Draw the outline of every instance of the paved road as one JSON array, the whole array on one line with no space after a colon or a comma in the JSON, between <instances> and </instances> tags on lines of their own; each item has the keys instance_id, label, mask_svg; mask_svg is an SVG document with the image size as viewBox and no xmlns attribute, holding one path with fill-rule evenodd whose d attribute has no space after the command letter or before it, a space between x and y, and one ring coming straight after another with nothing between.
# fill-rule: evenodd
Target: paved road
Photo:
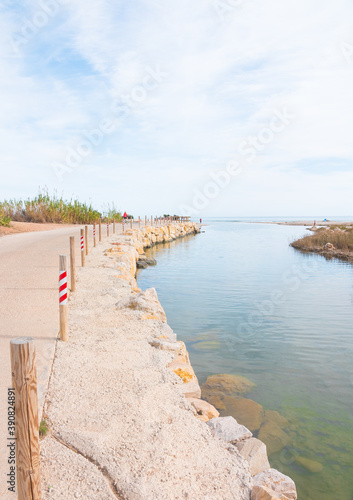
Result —
<instances>
[{"instance_id":1,"label":"paved road","mask_svg":"<svg viewBox=\"0 0 353 500\"><path fill-rule=\"evenodd\" d=\"M39 406L41 415L44 399L52 364L57 336L59 329L58 296L58 272L59 254L69 255L69 236L75 236L76 254L76 266L80 265L80 256L79 239L80 229L84 226L76 226L63 229L17 234L0 238L0 498L15 500L16 496L7 492L6 475L9 471L7 460L7 388L11 386L10 359L10 350L9 345L12 338L20 336L30 336L35 338L37 358L37 370ZM103 242L107 240L106 236L107 228L102 226ZM93 246L92 228L90 228L89 245ZM116 232L121 232L121 225L116 224ZM110 235L113 228L111 224Z\"/></svg>"}]
</instances>

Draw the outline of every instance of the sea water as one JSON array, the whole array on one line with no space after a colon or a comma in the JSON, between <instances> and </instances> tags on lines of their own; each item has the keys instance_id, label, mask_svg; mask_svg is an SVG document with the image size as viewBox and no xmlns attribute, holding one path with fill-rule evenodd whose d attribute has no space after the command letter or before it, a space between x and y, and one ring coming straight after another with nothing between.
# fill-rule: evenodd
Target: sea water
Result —
<instances>
[{"instance_id":1,"label":"sea water","mask_svg":"<svg viewBox=\"0 0 353 500\"><path fill-rule=\"evenodd\" d=\"M302 500L353 500L353 265L336 260L328 260L318 255L304 254L290 247L290 242L309 233L304 227L248 222L233 218L223 219L204 220L205 225L201 234L158 245L148 251L157 261L157 266L138 272L138 284L143 290L154 286L166 312L169 324L188 348L192 364L201 385L211 374L234 374L244 376L257 385L246 397L263 406L263 411L275 410L288 421L282 448L270 455L270 465L295 479L298 491L298 498ZM221 415L233 414L231 408L226 408Z\"/></svg>"}]
</instances>

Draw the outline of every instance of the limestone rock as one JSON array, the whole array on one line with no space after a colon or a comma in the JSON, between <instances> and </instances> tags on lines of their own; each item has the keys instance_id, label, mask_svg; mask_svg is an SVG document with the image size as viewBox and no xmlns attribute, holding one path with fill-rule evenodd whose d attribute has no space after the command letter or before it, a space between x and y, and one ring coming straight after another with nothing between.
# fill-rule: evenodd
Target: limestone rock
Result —
<instances>
[{"instance_id":1,"label":"limestone rock","mask_svg":"<svg viewBox=\"0 0 353 500\"><path fill-rule=\"evenodd\" d=\"M276 423L272 422L268 422L261 426L258 434L258 438L266 444L269 457L272 454L281 450L290 443L290 438Z\"/></svg>"},{"instance_id":2,"label":"limestone rock","mask_svg":"<svg viewBox=\"0 0 353 500\"><path fill-rule=\"evenodd\" d=\"M192 367L190 364L180 362L176 361L172 361L168 366L173 372L181 378L184 383L186 383L197 380L196 376Z\"/></svg>"},{"instance_id":3,"label":"limestone rock","mask_svg":"<svg viewBox=\"0 0 353 500\"><path fill-rule=\"evenodd\" d=\"M238 424L236 420L233 417L229 416L227 417L220 417L211 419L207 422L214 436L227 442L236 443L252 437L252 434L245 426Z\"/></svg>"},{"instance_id":4,"label":"limestone rock","mask_svg":"<svg viewBox=\"0 0 353 500\"><path fill-rule=\"evenodd\" d=\"M289 500L289 497L270 489L264 486L256 486L252 489L251 494L251 500Z\"/></svg>"},{"instance_id":5,"label":"limestone rock","mask_svg":"<svg viewBox=\"0 0 353 500\"><path fill-rule=\"evenodd\" d=\"M323 469L323 465L320 463L314 460L304 457L298 456L295 458L295 462L303 467L309 471L313 473L315 473L319 472Z\"/></svg>"},{"instance_id":6,"label":"limestone rock","mask_svg":"<svg viewBox=\"0 0 353 500\"><path fill-rule=\"evenodd\" d=\"M152 317L144 319L158 319L161 321L166 322L166 316L164 310L159 302L157 294L155 288L151 288L143 292L139 293L135 295L132 295L127 299L119 301L115 306L119 309L128 308L139 311L148 313Z\"/></svg>"},{"instance_id":7,"label":"limestone rock","mask_svg":"<svg viewBox=\"0 0 353 500\"><path fill-rule=\"evenodd\" d=\"M269 469L269 470L262 472L258 474L254 477L254 487L257 486L264 487L274 491L278 494L282 494L284 497L284 499L296 500L297 498L296 486L293 480L287 476L274 469ZM278 498L282 498L281 496Z\"/></svg>"},{"instance_id":8,"label":"limestone rock","mask_svg":"<svg viewBox=\"0 0 353 500\"><path fill-rule=\"evenodd\" d=\"M206 399L208 402L214 406L219 410L226 410L226 407L222 399L222 394L211 394L207 396L207 395L202 388L202 398Z\"/></svg>"},{"instance_id":9,"label":"limestone rock","mask_svg":"<svg viewBox=\"0 0 353 500\"><path fill-rule=\"evenodd\" d=\"M279 412L271 410L266 410L264 414L263 423L272 422L278 425L281 429L285 429L289 424L288 420L279 413Z\"/></svg>"},{"instance_id":10,"label":"limestone rock","mask_svg":"<svg viewBox=\"0 0 353 500\"><path fill-rule=\"evenodd\" d=\"M263 415L263 407L259 404L252 400L244 398L239 399L231 396L228 396L223 399L223 402L226 407L227 413L232 415L237 421L239 423L246 426L249 430L254 431L260 429L262 423Z\"/></svg>"},{"instance_id":11,"label":"limestone rock","mask_svg":"<svg viewBox=\"0 0 353 500\"><path fill-rule=\"evenodd\" d=\"M157 339L154 339L149 342L151 346L157 349L158 349L171 352L175 354L179 354L180 348L179 343L175 342L171 342Z\"/></svg>"},{"instance_id":12,"label":"limestone rock","mask_svg":"<svg viewBox=\"0 0 353 500\"><path fill-rule=\"evenodd\" d=\"M189 361L185 362L180 361L177 356L168 366L183 382L181 389L186 398L201 398L201 390L197 378L191 365ZM182 342L181 344L185 346Z\"/></svg>"},{"instance_id":13,"label":"limestone rock","mask_svg":"<svg viewBox=\"0 0 353 500\"><path fill-rule=\"evenodd\" d=\"M266 470L270 469L270 465L268 460L266 446L263 442L255 438L251 438L244 441L239 442L235 445L242 456L249 462L251 475L255 475Z\"/></svg>"},{"instance_id":14,"label":"limestone rock","mask_svg":"<svg viewBox=\"0 0 353 500\"><path fill-rule=\"evenodd\" d=\"M210 419L219 417L219 413L216 409L215 407L203 400L195 398L188 398L188 402L193 406L196 411L197 415L198 416L196 417L205 422L210 420Z\"/></svg>"},{"instance_id":15,"label":"limestone rock","mask_svg":"<svg viewBox=\"0 0 353 500\"><path fill-rule=\"evenodd\" d=\"M177 337L170 326L166 323L161 323L163 324L159 324L159 331L156 337L160 340L165 340L171 342L175 342L177 341Z\"/></svg>"},{"instance_id":16,"label":"limestone rock","mask_svg":"<svg viewBox=\"0 0 353 500\"><path fill-rule=\"evenodd\" d=\"M136 265L137 269L146 269L148 266L147 262L145 261L147 260L143 260L139 259L138 261L137 259Z\"/></svg>"},{"instance_id":17,"label":"limestone rock","mask_svg":"<svg viewBox=\"0 0 353 500\"><path fill-rule=\"evenodd\" d=\"M187 350L184 342L180 341L179 340L176 344L178 345L178 349L176 352L176 356L174 360L178 362L190 364L189 354Z\"/></svg>"},{"instance_id":18,"label":"limestone rock","mask_svg":"<svg viewBox=\"0 0 353 500\"><path fill-rule=\"evenodd\" d=\"M193 380L187 383L184 383L179 387L186 398L197 398L197 399L201 398L201 390L197 381Z\"/></svg>"},{"instance_id":19,"label":"limestone rock","mask_svg":"<svg viewBox=\"0 0 353 500\"><path fill-rule=\"evenodd\" d=\"M206 381L203 385L204 390L209 392L213 392L217 391L226 394L236 394L241 395L250 392L256 385L246 378L238 375L221 374L217 374L208 377Z\"/></svg>"}]
</instances>

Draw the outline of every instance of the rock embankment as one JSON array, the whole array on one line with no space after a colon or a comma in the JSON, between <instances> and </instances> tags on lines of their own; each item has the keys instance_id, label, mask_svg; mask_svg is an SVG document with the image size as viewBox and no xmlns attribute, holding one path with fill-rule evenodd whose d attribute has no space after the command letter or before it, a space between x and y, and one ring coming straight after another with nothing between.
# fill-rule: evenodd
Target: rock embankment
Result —
<instances>
[{"instance_id":1,"label":"rock embankment","mask_svg":"<svg viewBox=\"0 0 353 500\"><path fill-rule=\"evenodd\" d=\"M70 299L69 318L69 342L58 344L45 410L51 432L42 441L43 498L52 500L60 498L105 499L113 498L150 500L163 499L218 499L227 500L296 499L295 485L289 478L269 468L265 445L251 436L251 432L231 417L221 418L213 405L200 399L201 391L184 343L179 341L166 321L166 315L153 288L143 292L138 288L135 278L137 262L144 259L144 248L156 243L198 232L198 227L190 223L128 231L122 235L112 237L109 244L102 244L92 250L85 268L79 269L78 290Z\"/></svg>"}]
</instances>

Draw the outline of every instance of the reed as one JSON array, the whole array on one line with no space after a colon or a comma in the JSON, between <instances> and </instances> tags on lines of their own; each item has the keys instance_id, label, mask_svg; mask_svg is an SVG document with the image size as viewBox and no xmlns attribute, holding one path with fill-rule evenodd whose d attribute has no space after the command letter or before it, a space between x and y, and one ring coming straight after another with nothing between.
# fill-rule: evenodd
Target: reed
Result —
<instances>
[{"instance_id":1,"label":"reed","mask_svg":"<svg viewBox=\"0 0 353 500\"><path fill-rule=\"evenodd\" d=\"M314 234L306 236L290 244L295 248L305 250L313 250L325 247L326 243L330 243L338 250L353 252L353 228L342 228L338 228L328 229L322 228L316 231Z\"/></svg>"},{"instance_id":2,"label":"reed","mask_svg":"<svg viewBox=\"0 0 353 500\"><path fill-rule=\"evenodd\" d=\"M49 223L82 224L93 224L102 217L102 213L97 210L90 204L83 203L76 199L66 200L62 197L57 196L57 194L50 195L46 188L33 199L21 200L11 199L0 202L0 221L10 222L10 220L24 222ZM114 207L108 211L107 217L112 218L114 216L116 220L121 220L121 214Z\"/></svg>"}]
</instances>

